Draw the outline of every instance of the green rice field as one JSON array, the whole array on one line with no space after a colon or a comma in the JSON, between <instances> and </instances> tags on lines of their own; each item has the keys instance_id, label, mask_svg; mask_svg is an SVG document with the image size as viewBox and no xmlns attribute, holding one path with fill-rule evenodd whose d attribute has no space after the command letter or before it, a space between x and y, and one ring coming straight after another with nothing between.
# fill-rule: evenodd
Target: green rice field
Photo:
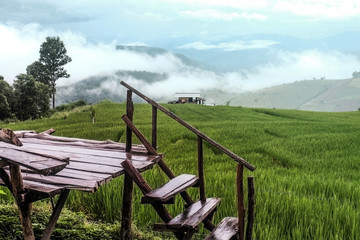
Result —
<instances>
[{"instance_id":1,"label":"green rice field","mask_svg":"<svg viewBox=\"0 0 360 240\"><path fill-rule=\"evenodd\" d=\"M255 109L225 106L179 105L165 105L165 107L219 143L257 167L255 171L245 170L245 176L255 176L256 206L256 214L253 239L360 239L360 112L328 113L270 109ZM57 130L54 135L125 142L125 125L120 117L125 113L125 104L105 101L93 106L97 121L92 123L89 106L81 108L74 112L56 114L51 118L12 124L1 124L0 128L10 128L14 130L30 129L39 132L52 128ZM226 216L236 216L236 163L230 158L205 143L204 150L204 165L206 195L210 197L220 197L222 200L214 217L216 223ZM165 154L165 161L176 174L188 173L197 174L197 158L196 135L165 115L159 112L158 117L158 151ZM69 209L86 213L94 219L111 223L121 219L122 191L123 176L102 187L93 194L78 192L72 192L66 204ZM141 193L136 186L133 216L135 225L141 229L149 230L154 222L161 222L150 205L140 205ZM135 104L134 123L150 141L151 131L151 106L147 104ZM158 166L143 174L153 188L164 183L167 179ZM182 201L178 198L176 204L168 207L169 211L174 215L182 211ZM199 199L198 189L194 188L188 191L193 198ZM166 239L173 236L165 233L162 238ZM197 236L200 240L205 232L201 232Z\"/></svg>"}]
</instances>

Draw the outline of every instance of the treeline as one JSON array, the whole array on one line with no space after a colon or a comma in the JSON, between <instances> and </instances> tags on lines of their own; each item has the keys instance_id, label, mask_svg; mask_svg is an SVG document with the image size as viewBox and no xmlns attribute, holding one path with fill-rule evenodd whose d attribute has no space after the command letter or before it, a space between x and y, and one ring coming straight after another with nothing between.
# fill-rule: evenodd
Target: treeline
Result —
<instances>
[{"instance_id":1,"label":"treeline","mask_svg":"<svg viewBox=\"0 0 360 240\"><path fill-rule=\"evenodd\" d=\"M26 69L26 74L22 73L16 76L12 86L5 81L3 76L0 76L0 120L11 119L25 120L39 118L45 116L49 113L50 105L50 98L52 98L53 108L55 108L56 81L60 78L68 78L70 76L64 68L64 65L71 61L71 59L68 55L64 44L59 37L47 37L45 42L41 44L39 53L40 53L39 60L32 63Z\"/></svg>"}]
</instances>

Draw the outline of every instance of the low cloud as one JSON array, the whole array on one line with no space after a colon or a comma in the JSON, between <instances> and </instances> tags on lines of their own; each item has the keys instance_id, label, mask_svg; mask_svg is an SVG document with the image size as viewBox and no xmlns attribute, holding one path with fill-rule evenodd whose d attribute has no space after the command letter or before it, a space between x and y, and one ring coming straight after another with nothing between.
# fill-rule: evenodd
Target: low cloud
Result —
<instances>
[{"instance_id":1,"label":"low cloud","mask_svg":"<svg viewBox=\"0 0 360 240\"><path fill-rule=\"evenodd\" d=\"M257 66L254 70L240 73L228 73L226 77L233 84L238 81L243 88L241 90L255 90L276 85L302 80L308 80L324 78L329 80L334 79L342 79L351 78L353 72L360 68L360 60L355 56L334 51L332 52L324 52L314 49L297 52L277 51L273 53L273 62L261 66ZM236 79L241 79L240 81Z\"/></svg>"},{"instance_id":2,"label":"low cloud","mask_svg":"<svg viewBox=\"0 0 360 240\"><path fill-rule=\"evenodd\" d=\"M229 42L214 44L210 44L202 42L196 42L185 44L177 48L184 49L206 50L214 49L216 50L231 51L235 51L253 49L257 49L268 48L273 45L278 44L280 43L278 42L277 42L269 40L253 40L249 41L237 41Z\"/></svg>"},{"instance_id":3,"label":"low cloud","mask_svg":"<svg viewBox=\"0 0 360 240\"><path fill-rule=\"evenodd\" d=\"M206 20L214 20L231 21L240 19L251 20L260 20L262 21L267 19L267 16L261 14L255 13L249 13L245 12L241 13L235 12L227 12L221 11L214 9L202 9L204 10L190 11L192 10L183 11L182 13L183 15L201 19Z\"/></svg>"}]
</instances>

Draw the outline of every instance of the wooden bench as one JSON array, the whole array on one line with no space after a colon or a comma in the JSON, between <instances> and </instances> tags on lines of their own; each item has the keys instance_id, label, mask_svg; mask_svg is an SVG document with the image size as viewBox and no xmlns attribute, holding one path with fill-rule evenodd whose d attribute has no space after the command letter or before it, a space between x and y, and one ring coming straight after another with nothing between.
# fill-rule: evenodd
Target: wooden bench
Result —
<instances>
[{"instance_id":1,"label":"wooden bench","mask_svg":"<svg viewBox=\"0 0 360 240\"><path fill-rule=\"evenodd\" d=\"M99 187L124 173L121 163L127 159L131 161L135 168L140 172L146 171L154 166L158 161L160 157L157 155L148 155L146 150L143 145L133 145L131 152L125 152L125 144L118 143L111 141L100 141L60 137L52 136L46 133L37 134L30 132L18 132L17 135L23 146L16 146L4 142L0 142L0 184L8 187L14 196L19 209L21 223L23 227L24 239L34 239L34 235L30 217L31 203L46 198L61 194L42 238L42 240L49 239L68 195L70 190L76 190L90 192L96 191Z\"/></svg>"}]
</instances>

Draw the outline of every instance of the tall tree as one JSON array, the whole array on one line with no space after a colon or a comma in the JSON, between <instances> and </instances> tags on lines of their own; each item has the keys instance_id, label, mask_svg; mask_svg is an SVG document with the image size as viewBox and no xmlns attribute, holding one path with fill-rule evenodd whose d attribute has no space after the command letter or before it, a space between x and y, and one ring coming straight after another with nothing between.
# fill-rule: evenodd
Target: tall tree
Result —
<instances>
[{"instance_id":1,"label":"tall tree","mask_svg":"<svg viewBox=\"0 0 360 240\"><path fill-rule=\"evenodd\" d=\"M47 37L45 42L41 44L40 51L39 50L40 55L39 62L45 66L46 70L46 75L48 76L51 93L52 96L53 108L55 108L56 81L60 78L66 78L71 77L64 68L63 66L72 61L71 57L67 56L67 51L63 42L59 37Z\"/></svg>"}]
</instances>

